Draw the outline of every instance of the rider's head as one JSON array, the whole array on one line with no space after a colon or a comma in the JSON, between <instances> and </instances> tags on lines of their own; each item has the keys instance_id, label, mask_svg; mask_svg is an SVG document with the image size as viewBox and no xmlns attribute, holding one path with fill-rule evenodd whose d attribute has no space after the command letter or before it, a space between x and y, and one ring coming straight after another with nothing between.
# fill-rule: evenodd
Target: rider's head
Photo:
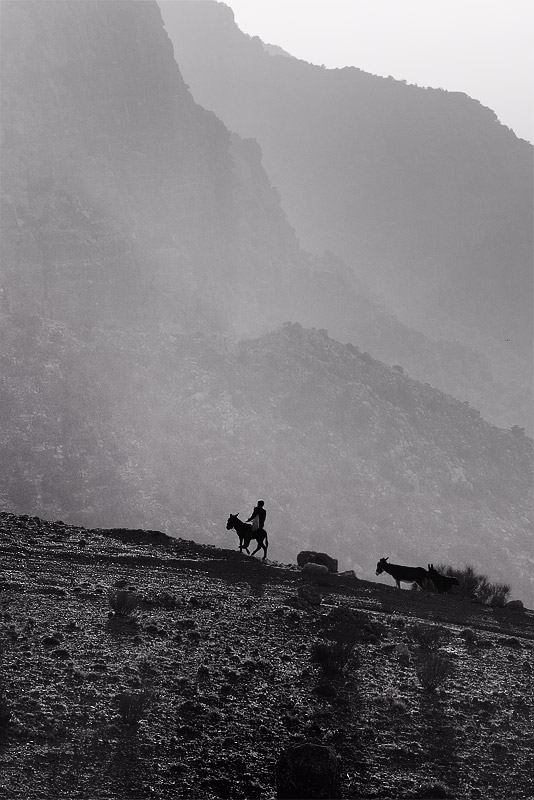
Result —
<instances>
[{"instance_id":1,"label":"rider's head","mask_svg":"<svg viewBox=\"0 0 534 800\"><path fill-rule=\"evenodd\" d=\"M264 501L262 500L258 500L257 506L258 504L258 506L262 506L264 505Z\"/></svg>"}]
</instances>

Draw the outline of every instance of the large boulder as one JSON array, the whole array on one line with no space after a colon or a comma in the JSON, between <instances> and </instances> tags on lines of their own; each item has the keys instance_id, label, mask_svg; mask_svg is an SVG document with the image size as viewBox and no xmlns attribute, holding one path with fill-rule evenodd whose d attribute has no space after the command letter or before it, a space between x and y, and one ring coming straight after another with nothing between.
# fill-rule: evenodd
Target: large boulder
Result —
<instances>
[{"instance_id":1,"label":"large boulder","mask_svg":"<svg viewBox=\"0 0 534 800\"><path fill-rule=\"evenodd\" d=\"M328 569L325 565L312 562L309 562L302 567L302 571L310 575L319 576L327 576L330 574Z\"/></svg>"},{"instance_id":2,"label":"large boulder","mask_svg":"<svg viewBox=\"0 0 534 800\"><path fill-rule=\"evenodd\" d=\"M297 556L297 563L299 567L303 567L309 563L321 564L327 567L330 573L338 573L338 561L327 554L313 551L301 551Z\"/></svg>"},{"instance_id":3,"label":"large boulder","mask_svg":"<svg viewBox=\"0 0 534 800\"><path fill-rule=\"evenodd\" d=\"M341 774L339 757L332 748L312 742L308 742L297 746L289 747L280 754L276 768L276 783L278 800L334 800L341 797Z\"/></svg>"},{"instance_id":4,"label":"large boulder","mask_svg":"<svg viewBox=\"0 0 534 800\"><path fill-rule=\"evenodd\" d=\"M521 600L511 600L505 604L505 609L509 611L520 612L520 613L525 611L524 605Z\"/></svg>"}]
</instances>

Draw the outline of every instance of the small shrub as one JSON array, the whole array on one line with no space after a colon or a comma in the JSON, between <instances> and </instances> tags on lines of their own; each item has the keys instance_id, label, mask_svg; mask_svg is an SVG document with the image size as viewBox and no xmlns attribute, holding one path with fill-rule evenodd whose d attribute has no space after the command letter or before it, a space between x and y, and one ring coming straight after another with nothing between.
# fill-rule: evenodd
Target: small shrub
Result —
<instances>
[{"instance_id":1,"label":"small shrub","mask_svg":"<svg viewBox=\"0 0 534 800\"><path fill-rule=\"evenodd\" d=\"M430 653L422 658L417 662L415 667L417 676L422 687L425 691L432 692L453 674L454 668L450 659L437 653Z\"/></svg>"},{"instance_id":2,"label":"small shrub","mask_svg":"<svg viewBox=\"0 0 534 800\"><path fill-rule=\"evenodd\" d=\"M410 627L407 631L408 636L412 644L416 646L423 651L433 651L437 650L444 644L448 642L450 638L450 634L448 630L442 626L433 626L416 623Z\"/></svg>"},{"instance_id":3,"label":"small shrub","mask_svg":"<svg viewBox=\"0 0 534 800\"><path fill-rule=\"evenodd\" d=\"M7 729L11 720L12 714L9 702L8 701L3 690L0 687L0 733Z\"/></svg>"},{"instance_id":4,"label":"small shrub","mask_svg":"<svg viewBox=\"0 0 534 800\"><path fill-rule=\"evenodd\" d=\"M153 683L157 676L157 669L151 661L145 656L141 656L137 662L137 667L139 676L141 683L145 685Z\"/></svg>"},{"instance_id":5,"label":"small shrub","mask_svg":"<svg viewBox=\"0 0 534 800\"><path fill-rule=\"evenodd\" d=\"M510 596L511 590L511 586L503 583L491 584L492 592L488 599L488 603L493 606L501 608L504 607Z\"/></svg>"},{"instance_id":6,"label":"small shrub","mask_svg":"<svg viewBox=\"0 0 534 800\"><path fill-rule=\"evenodd\" d=\"M449 792L446 786L439 782L434 782L432 783L423 785L418 789L414 795L414 798L425 800L445 800L454 797Z\"/></svg>"},{"instance_id":7,"label":"small shrub","mask_svg":"<svg viewBox=\"0 0 534 800\"><path fill-rule=\"evenodd\" d=\"M440 564L436 568L439 573L458 578L460 587L473 596L485 604L499 607L503 607L509 598L511 591L510 585L503 583L496 583L492 582L484 575L476 572L473 566L467 565L461 569L451 567L446 565Z\"/></svg>"},{"instance_id":8,"label":"small shrub","mask_svg":"<svg viewBox=\"0 0 534 800\"><path fill-rule=\"evenodd\" d=\"M108 600L110 608L116 616L123 617L127 617L132 615L135 610L139 607L141 600L139 596L131 592L121 589L110 591L108 595Z\"/></svg>"},{"instance_id":9,"label":"small shrub","mask_svg":"<svg viewBox=\"0 0 534 800\"><path fill-rule=\"evenodd\" d=\"M320 666L324 674L333 677L342 675L349 661L353 655L354 648L354 644L340 641L330 642L319 641L314 643L312 647L312 661Z\"/></svg>"},{"instance_id":10,"label":"small shrub","mask_svg":"<svg viewBox=\"0 0 534 800\"><path fill-rule=\"evenodd\" d=\"M477 643L477 639L475 634L473 630L468 627L460 632L460 637L463 638L467 649L474 649Z\"/></svg>"},{"instance_id":11,"label":"small shrub","mask_svg":"<svg viewBox=\"0 0 534 800\"><path fill-rule=\"evenodd\" d=\"M132 727L137 726L145 713L152 700L152 694L148 690L135 693L122 693L116 696L116 700L118 705L118 711L124 724Z\"/></svg>"}]
</instances>

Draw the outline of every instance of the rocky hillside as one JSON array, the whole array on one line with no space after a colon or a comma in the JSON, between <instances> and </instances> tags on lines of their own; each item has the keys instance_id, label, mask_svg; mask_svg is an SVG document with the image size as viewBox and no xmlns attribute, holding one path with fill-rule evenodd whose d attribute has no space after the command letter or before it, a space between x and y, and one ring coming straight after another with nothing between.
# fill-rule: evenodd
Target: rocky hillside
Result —
<instances>
[{"instance_id":1,"label":"rocky hillside","mask_svg":"<svg viewBox=\"0 0 534 800\"><path fill-rule=\"evenodd\" d=\"M534 634L534 614L479 606L466 597L417 593L334 574L315 579L297 569L140 530L90 530L0 513L0 653L0 793L11 800L101 799L248 798L269 799L295 796L341 798L435 798L521 800L534 792L531 766L533 733L531 707ZM298 775L298 757L306 759L305 774ZM431 687L430 664L438 684Z\"/></svg>"},{"instance_id":2,"label":"rocky hillside","mask_svg":"<svg viewBox=\"0 0 534 800\"><path fill-rule=\"evenodd\" d=\"M304 246L314 252L333 251L351 265L392 308L402 320L436 338L458 340L487 354L499 384L511 380L507 368L518 355L523 361L523 377L518 377L529 403L528 418L532 418L532 217L533 147L498 122L493 112L465 95L407 85L402 81L377 77L354 68L330 70L275 54L256 37L245 36L236 26L229 6L214 1L166 3L162 6L167 29L174 43L176 58L197 102L214 111L231 129L244 136L255 136L262 147L266 170L281 193L283 205Z\"/></svg>"},{"instance_id":3,"label":"rocky hillside","mask_svg":"<svg viewBox=\"0 0 534 800\"><path fill-rule=\"evenodd\" d=\"M223 528L228 513L245 512L259 496L267 500L273 557L289 560L301 548L327 549L333 542L344 564L370 577L381 554L406 563L449 562L460 566L473 560L477 567L512 585L516 597L532 602L532 441L518 428L508 431L489 426L475 409L376 361L352 345L340 345L323 330L307 330L295 322L261 338L236 344L217 338L99 330L82 340L60 323L42 323L36 327L3 328L2 429L0 440L2 501L4 508L20 512L37 509L47 516L87 525L161 528L172 535L182 528L203 541L225 543L230 535Z\"/></svg>"},{"instance_id":4,"label":"rocky hillside","mask_svg":"<svg viewBox=\"0 0 534 800\"><path fill-rule=\"evenodd\" d=\"M280 209L278 198L260 167L258 147L232 136L214 115L195 104L182 78L155 2L117 3L7 2L3 7L2 42L3 214L2 305L9 313L48 315L82 325L143 323L151 327L229 327L238 308L243 321L254 315L258 285L246 279L271 264L270 283L289 270L298 244Z\"/></svg>"}]
</instances>

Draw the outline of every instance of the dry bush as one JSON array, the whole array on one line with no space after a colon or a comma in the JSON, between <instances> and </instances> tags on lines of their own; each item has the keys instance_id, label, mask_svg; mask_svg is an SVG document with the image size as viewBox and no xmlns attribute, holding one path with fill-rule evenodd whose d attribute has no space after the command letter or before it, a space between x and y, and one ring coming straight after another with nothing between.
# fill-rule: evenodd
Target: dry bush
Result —
<instances>
[{"instance_id":1,"label":"dry bush","mask_svg":"<svg viewBox=\"0 0 534 800\"><path fill-rule=\"evenodd\" d=\"M416 673L419 681L422 687L425 691L432 692L449 678L454 673L454 667L450 659L437 653L430 653L419 659L415 666Z\"/></svg>"},{"instance_id":2,"label":"dry bush","mask_svg":"<svg viewBox=\"0 0 534 800\"><path fill-rule=\"evenodd\" d=\"M338 641L332 642L318 641L313 644L312 649L312 661L320 666L325 676L338 677L342 675L349 661L353 655L354 649L354 644L345 642Z\"/></svg>"},{"instance_id":3,"label":"dry bush","mask_svg":"<svg viewBox=\"0 0 534 800\"><path fill-rule=\"evenodd\" d=\"M407 629L407 634L410 640L411 644L416 646L423 651L434 651L439 649L442 645L447 643L450 639L450 631L442 626L432 625L425 625L420 623L416 623Z\"/></svg>"},{"instance_id":4,"label":"dry bush","mask_svg":"<svg viewBox=\"0 0 534 800\"><path fill-rule=\"evenodd\" d=\"M4 731L8 727L11 720L12 714L11 710L10 705L4 692L2 688L0 688L0 732Z\"/></svg>"},{"instance_id":5,"label":"dry bush","mask_svg":"<svg viewBox=\"0 0 534 800\"><path fill-rule=\"evenodd\" d=\"M475 648L477 643L477 638L473 630L468 627L460 632L460 636L464 641L467 649L471 650Z\"/></svg>"},{"instance_id":6,"label":"dry bush","mask_svg":"<svg viewBox=\"0 0 534 800\"><path fill-rule=\"evenodd\" d=\"M108 600L110 608L117 616L124 617L131 616L141 604L141 598L136 594L123 589L109 591Z\"/></svg>"},{"instance_id":7,"label":"dry bush","mask_svg":"<svg viewBox=\"0 0 534 800\"><path fill-rule=\"evenodd\" d=\"M148 691L140 691L142 692L131 693L127 692L119 694L115 697L118 707L119 713L124 724L132 727L137 726L144 715L152 700L152 693Z\"/></svg>"},{"instance_id":8,"label":"dry bush","mask_svg":"<svg viewBox=\"0 0 534 800\"><path fill-rule=\"evenodd\" d=\"M485 575L476 572L475 568L471 565L466 565L462 569L454 568L449 565L440 564L435 568L440 573L448 576L457 578L461 588L478 599L485 604L499 607L503 607L509 598L511 591L511 586L504 583L495 583L490 581Z\"/></svg>"}]
</instances>

